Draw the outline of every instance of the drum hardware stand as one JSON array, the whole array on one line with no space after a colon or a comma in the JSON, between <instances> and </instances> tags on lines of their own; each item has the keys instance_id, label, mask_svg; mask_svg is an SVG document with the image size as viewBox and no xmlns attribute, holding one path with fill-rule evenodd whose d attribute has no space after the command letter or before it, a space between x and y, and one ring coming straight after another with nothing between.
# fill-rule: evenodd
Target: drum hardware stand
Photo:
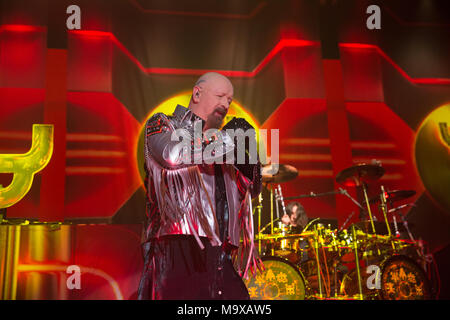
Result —
<instances>
[{"instance_id":1,"label":"drum hardware stand","mask_svg":"<svg viewBox=\"0 0 450 320\"><path fill-rule=\"evenodd\" d=\"M363 208L358 202L349 195L345 189L339 188L338 190L334 190L329 192L319 193L315 193L311 191L309 194L304 194L296 196L288 197L283 198L286 200L291 200L304 198L319 197L326 196L330 195L343 194L347 196L357 205L362 208Z\"/></svg>"},{"instance_id":2,"label":"drum hardware stand","mask_svg":"<svg viewBox=\"0 0 450 320\"><path fill-rule=\"evenodd\" d=\"M340 192L336 191L333 191L322 193L317 194L311 191L309 194L304 194L297 196L287 197L283 199L287 200L291 200L304 198L317 197L325 196L330 195L334 195Z\"/></svg>"},{"instance_id":3,"label":"drum hardware stand","mask_svg":"<svg viewBox=\"0 0 450 320\"><path fill-rule=\"evenodd\" d=\"M271 220L270 224L271 228L270 234L274 234L274 230L273 223L275 222L274 219L274 192L272 186L271 186L268 184L267 186L270 191L270 212ZM272 245L271 250L271 254L273 257L274 253L274 249ZM263 229L265 229L264 227Z\"/></svg>"},{"instance_id":4,"label":"drum hardware stand","mask_svg":"<svg viewBox=\"0 0 450 320\"><path fill-rule=\"evenodd\" d=\"M367 192L367 185L365 182L361 182L363 183L361 184L363 192L367 207L367 209L369 216L371 224L373 234L376 234L375 225L374 227L374 222L372 214L368 197Z\"/></svg>"},{"instance_id":5,"label":"drum hardware stand","mask_svg":"<svg viewBox=\"0 0 450 320\"><path fill-rule=\"evenodd\" d=\"M385 190L383 184L381 187L381 192L380 199L381 201L380 206L383 213L384 218L386 225L388 233L388 237L392 247L393 251L395 252L397 251L396 248L395 244L392 238L392 234L387 216L387 206L386 195Z\"/></svg>"},{"instance_id":6,"label":"drum hardware stand","mask_svg":"<svg viewBox=\"0 0 450 320\"><path fill-rule=\"evenodd\" d=\"M338 193L341 194L345 195L346 196L354 203L359 207L364 210L364 207L355 199L351 196L350 195L347 190L344 189L340 187Z\"/></svg>"},{"instance_id":7,"label":"drum hardware stand","mask_svg":"<svg viewBox=\"0 0 450 320\"><path fill-rule=\"evenodd\" d=\"M263 197L262 199L262 193L261 191L258 197L258 204L256 208L257 208L258 214L258 239L259 237L258 244L258 251L260 256L261 254L261 224L262 206Z\"/></svg>"},{"instance_id":8,"label":"drum hardware stand","mask_svg":"<svg viewBox=\"0 0 450 320\"><path fill-rule=\"evenodd\" d=\"M273 190L272 188L268 188L270 189L270 195L271 211L270 209L271 215L271 234L273 234L274 233L273 228L273 224L274 220L273 213L274 199L273 199L274 197ZM273 252L272 253L273 255Z\"/></svg>"},{"instance_id":9,"label":"drum hardware stand","mask_svg":"<svg viewBox=\"0 0 450 320\"><path fill-rule=\"evenodd\" d=\"M380 205L382 210L386 225L388 233L388 237L391 238L392 235L387 216L387 209L386 196L384 186L381 186L381 196L380 194L381 205Z\"/></svg>"},{"instance_id":10,"label":"drum hardware stand","mask_svg":"<svg viewBox=\"0 0 450 320\"><path fill-rule=\"evenodd\" d=\"M333 261L334 273L334 280L335 284L334 285L335 289L334 296L336 298L338 297L337 282L337 261L335 260Z\"/></svg>"},{"instance_id":11,"label":"drum hardware stand","mask_svg":"<svg viewBox=\"0 0 450 320\"><path fill-rule=\"evenodd\" d=\"M363 206L355 199L351 196L350 195L347 190L343 189L344 188L339 187L339 194L342 194L349 198L352 202L356 204L360 209L365 210ZM353 210L352 213L348 216L346 220L339 230L339 232L342 231L353 216L355 212Z\"/></svg>"},{"instance_id":12,"label":"drum hardware stand","mask_svg":"<svg viewBox=\"0 0 450 320\"><path fill-rule=\"evenodd\" d=\"M410 239L413 243L417 243L421 250L417 249L416 250L418 256L424 260L424 262L422 266L425 271L427 271L427 258L423 251L423 247L422 242L420 239L419 241L415 240L409 228L407 220L406 220L404 215L400 214L399 216L401 217L402 223L406 230ZM407 203L409 204L402 205L398 207L389 210L389 212L392 212L393 214L397 211L409 206L413 207L417 206L416 205L412 203Z\"/></svg>"},{"instance_id":13,"label":"drum hardware stand","mask_svg":"<svg viewBox=\"0 0 450 320\"><path fill-rule=\"evenodd\" d=\"M281 198L279 191L276 189L274 189L275 197L276 214L278 223L278 229L282 231L280 232L284 235L285 233L283 229L282 228L282 221L280 221L280 217L279 210L278 202Z\"/></svg>"},{"instance_id":14,"label":"drum hardware stand","mask_svg":"<svg viewBox=\"0 0 450 320\"><path fill-rule=\"evenodd\" d=\"M334 277L334 287L335 291L334 296L336 298L338 297L337 282L337 259L333 259ZM332 237L333 239L332 244L338 255L340 258L340 252L339 247L337 242L335 233L332 233Z\"/></svg>"},{"instance_id":15,"label":"drum hardware stand","mask_svg":"<svg viewBox=\"0 0 450 320\"><path fill-rule=\"evenodd\" d=\"M275 204L276 210L276 215L278 221L279 218L279 210L278 201L279 197L278 190L276 189L274 189ZM278 227L280 227L279 220L278 222Z\"/></svg>"},{"instance_id":16,"label":"drum hardware stand","mask_svg":"<svg viewBox=\"0 0 450 320\"><path fill-rule=\"evenodd\" d=\"M400 214L401 219L404 226L407 231L408 235L411 240L411 241L416 242L408 226L408 223L404 216ZM408 206L412 206L415 207L416 205L412 203L407 203L409 204L402 205L400 206L389 210L388 213L393 213L393 214L397 211L402 209Z\"/></svg>"},{"instance_id":17,"label":"drum hardware stand","mask_svg":"<svg viewBox=\"0 0 450 320\"><path fill-rule=\"evenodd\" d=\"M398 229L397 219L395 211L397 211L395 210L393 211L392 212L393 221L394 223L395 235L396 237L400 237L400 233ZM390 201L390 206L393 207L394 205L393 201ZM391 212L391 210L386 211L389 213Z\"/></svg>"},{"instance_id":18,"label":"drum hardware stand","mask_svg":"<svg viewBox=\"0 0 450 320\"><path fill-rule=\"evenodd\" d=\"M342 231L353 216L355 213L353 210L349 215L345 221L342 225L340 229L339 230L340 233Z\"/></svg>"},{"instance_id":19,"label":"drum hardware stand","mask_svg":"<svg viewBox=\"0 0 450 320\"><path fill-rule=\"evenodd\" d=\"M419 240L417 242L420 249L421 250L417 249L417 251L420 257L423 261L422 262L422 266L425 272L427 272L427 271L428 264L432 263L432 255L430 254L425 254L425 250L422 239L420 237Z\"/></svg>"},{"instance_id":20,"label":"drum hardware stand","mask_svg":"<svg viewBox=\"0 0 450 320\"><path fill-rule=\"evenodd\" d=\"M404 216L404 215L401 214L399 215L402 221L402 223L406 230L410 239L413 243L417 243L417 242L414 238L409 228L408 223ZM389 210L388 212L393 214L394 218L395 216L395 212L409 206L415 207L416 205L412 203L407 203L409 204L402 205L400 206ZM423 258L425 261L425 255L418 249L416 249L416 251L419 257ZM423 265L425 271L427 270L426 265L427 264Z\"/></svg>"},{"instance_id":21,"label":"drum hardware stand","mask_svg":"<svg viewBox=\"0 0 450 320\"><path fill-rule=\"evenodd\" d=\"M286 213L286 209L282 193L281 186L282 185L278 185L278 190L279 200L282 206L284 216L285 215L288 213ZM279 218L279 214L277 217Z\"/></svg>"},{"instance_id":22,"label":"drum hardware stand","mask_svg":"<svg viewBox=\"0 0 450 320\"><path fill-rule=\"evenodd\" d=\"M283 214L286 215L287 215L286 209L283 196L282 194L281 185L278 185L278 199L280 202L283 210ZM277 204L277 218L280 219L279 226L280 229L282 229L283 224L280 218L280 216L278 210L278 201ZM283 235L285 234L284 230L282 231ZM289 225L289 231L291 226L292 225Z\"/></svg>"},{"instance_id":23,"label":"drum hardware stand","mask_svg":"<svg viewBox=\"0 0 450 320\"><path fill-rule=\"evenodd\" d=\"M357 273L358 283L359 295L359 299L362 300L363 300L363 293L362 289L361 276L359 260L358 253L358 246L356 236L355 226L352 226L352 233L354 241L355 260Z\"/></svg>"},{"instance_id":24,"label":"drum hardware stand","mask_svg":"<svg viewBox=\"0 0 450 320\"><path fill-rule=\"evenodd\" d=\"M314 246L316 258L317 268L317 275L319 291L319 298L323 298L322 289L321 270L319 256L319 251L318 238L317 240L318 234L317 225L314 225L314 235L315 233L314 242Z\"/></svg>"},{"instance_id":25,"label":"drum hardware stand","mask_svg":"<svg viewBox=\"0 0 450 320\"><path fill-rule=\"evenodd\" d=\"M396 215L395 213L393 214L393 218L395 233L395 237L400 237L400 231L399 233L397 222Z\"/></svg>"}]
</instances>

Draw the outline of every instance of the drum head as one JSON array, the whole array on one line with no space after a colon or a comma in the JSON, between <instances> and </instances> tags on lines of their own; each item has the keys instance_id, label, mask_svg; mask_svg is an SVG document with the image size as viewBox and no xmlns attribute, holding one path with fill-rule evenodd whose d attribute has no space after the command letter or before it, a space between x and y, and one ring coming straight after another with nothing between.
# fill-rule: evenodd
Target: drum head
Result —
<instances>
[{"instance_id":1,"label":"drum head","mask_svg":"<svg viewBox=\"0 0 450 320\"><path fill-rule=\"evenodd\" d=\"M432 296L429 282L423 270L418 264L408 257L399 255L388 258L381 265L380 270L377 274L378 282L374 272L368 274L366 268L361 268L361 286L363 294L366 299L401 300L415 300L432 299ZM341 287L341 294L351 297L359 293L358 280L356 270L353 270L344 277ZM371 285L379 284L379 287L373 287L369 288L369 282Z\"/></svg>"},{"instance_id":2,"label":"drum head","mask_svg":"<svg viewBox=\"0 0 450 320\"><path fill-rule=\"evenodd\" d=\"M254 277L250 276L245 282L251 299L254 300L304 300L306 295L306 289L305 282L301 273L295 266L288 261L278 257L263 257L262 259L265 269L262 273L258 271Z\"/></svg>"},{"instance_id":3,"label":"drum head","mask_svg":"<svg viewBox=\"0 0 450 320\"><path fill-rule=\"evenodd\" d=\"M432 296L429 282L424 272L420 266L410 258L403 256L394 256L387 260L383 265L381 277L381 298L388 300L417 300L432 299Z\"/></svg>"}]
</instances>

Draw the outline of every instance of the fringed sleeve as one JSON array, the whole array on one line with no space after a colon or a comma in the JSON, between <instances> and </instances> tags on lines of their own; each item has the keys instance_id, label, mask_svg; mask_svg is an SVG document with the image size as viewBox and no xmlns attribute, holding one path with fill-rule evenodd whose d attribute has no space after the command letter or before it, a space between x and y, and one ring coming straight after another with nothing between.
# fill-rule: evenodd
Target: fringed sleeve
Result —
<instances>
[{"instance_id":1,"label":"fringed sleeve","mask_svg":"<svg viewBox=\"0 0 450 320\"><path fill-rule=\"evenodd\" d=\"M247 280L250 271L252 276L256 275L257 270L263 271L264 267L256 249L254 242L254 226L253 219L252 196L252 189L254 186L254 181L250 181L238 171L237 174L237 182L239 191L243 194L241 206L239 212L239 221L241 232L241 239L242 237L241 246L233 254L234 263L240 276ZM260 181L260 171L255 171L256 175L255 179Z\"/></svg>"},{"instance_id":2,"label":"fringed sleeve","mask_svg":"<svg viewBox=\"0 0 450 320\"><path fill-rule=\"evenodd\" d=\"M198 166L194 164L186 164L182 163L181 149L177 149L178 141L172 141L171 136L174 129L170 122L164 114L155 114L147 123L146 138L144 144L144 150L146 165L148 169L148 180L147 190L153 189L160 213L161 224L170 223L175 223L185 220L189 228L190 232L196 239L202 250L204 247L199 237L197 227L197 222L215 247L221 244L217 230L213 230L208 222L207 215L201 201L200 197L201 191L208 195L199 170ZM210 199L207 199L215 220L215 210Z\"/></svg>"}]
</instances>

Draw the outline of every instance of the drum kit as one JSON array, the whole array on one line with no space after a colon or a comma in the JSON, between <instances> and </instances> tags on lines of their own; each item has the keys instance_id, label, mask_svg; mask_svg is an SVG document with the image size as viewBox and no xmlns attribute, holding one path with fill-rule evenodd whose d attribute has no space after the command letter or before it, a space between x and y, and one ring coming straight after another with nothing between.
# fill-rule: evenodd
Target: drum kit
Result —
<instances>
[{"instance_id":1,"label":"drum kit","mask_svg":"<svg viewBox=\"0 0 450 320\"><path fill-rule=\"evenodd\" d=\"M295 199L336 194L346 195L369 219L357 222L345 228L353 213L347 219L339 229L333 229L319 218L310 221L301 232L294 232L280 221L279 202L284 215L286 210L280 184L298 177L298 171L292 166L278 164L278 173L273 174L274 168L269 165L262 168L262 179L270 193L270 223L261 229L262 195L254 209L258 214L257 226L258 232L255 236L255 243L264 266L263 270L248 278L245 282L251 299L260 300L299 300L310 299L365 300L432 299L432 292L429 280L426 275L426 257L421 240L417 241L413 238L404 215L400 214L401 210L413 204L408 204L395 207L398 201L407 199L416 194L414 190L400 190L386 191L382 185L379 196L368 198L368 185L381 178L385 171L379 162L368 164L358 164L345 169L337 174L336 181L341 184L353 182L361 196L359 201L351 197L345 189L318 194L311 193L285 199ZM376 204L385 221L377 221L371 209L372 204ZM274 198L276 210L276 219L274 215ZM389 221L388 216L392 217L393 225Z\"/></svg>"}]
</instances>

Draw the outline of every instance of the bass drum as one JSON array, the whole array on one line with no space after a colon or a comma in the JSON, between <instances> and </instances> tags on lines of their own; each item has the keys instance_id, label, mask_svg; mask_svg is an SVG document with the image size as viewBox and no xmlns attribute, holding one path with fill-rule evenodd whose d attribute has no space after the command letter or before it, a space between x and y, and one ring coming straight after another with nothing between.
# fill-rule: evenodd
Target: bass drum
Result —
<instances>
[{"instance_id":1,"label":"bass drum","mask_svg":"<svg viewBox=\"0 0 450 320\"><path fill-rule=\"evenodd\" d=\"M244 281L252 300L304 300L306 297L306 290L307 290L304 278L300 270L287 260L278 257L270 256L262 257L262 260L265 270L256 273L254 277L250 275L248 279Z\"/></svg>"},{"instance_id":2,"label":"bass drum","mask_svg":"<svg viewBox=\"0 0 450 320\"><path fill-rule=\"evenodd\" d=\"M387 300L425 300L432 299L431 288L428 280L422 268L413 260L405 256L395 256L388 259L383 265L381 277L381 298Z\"/></svg>"},{"instance_id":3,"label":"bass drum","mask_svg":"<svg viewBox=\"0 0 450 320\"><path fill-rule=\"evenodd\" d=\"M366 268L361 268L361 285L364 297L366 299L401 300L423 300L432 299L431 288L428 280L422 268L413 260L405 256L398 255L385 259L381 264L381 276L378 272L377 278L368 279L375 274L366 274ZM341 285L341 294L352 297L359 293L357 275L355 268L349 274L345 275ZM379 279L380 288L369 289L369 283L374 286Z\"/></svg>"}]
</instances>

